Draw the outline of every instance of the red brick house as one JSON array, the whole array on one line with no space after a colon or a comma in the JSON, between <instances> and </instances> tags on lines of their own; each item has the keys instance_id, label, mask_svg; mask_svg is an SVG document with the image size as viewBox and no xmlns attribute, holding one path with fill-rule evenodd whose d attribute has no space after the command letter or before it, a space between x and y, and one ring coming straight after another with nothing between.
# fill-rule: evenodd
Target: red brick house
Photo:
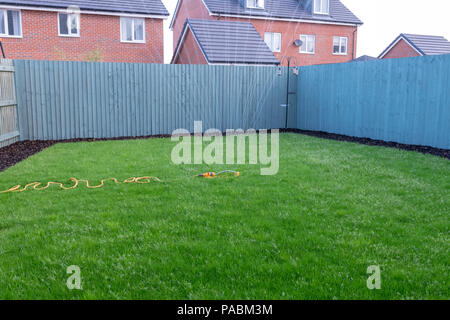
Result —
<instances>
[{"instance_id":1,"label":"red brick house","mask_svg":"<svg viewBox=\"0 0 450 320\"><path fill-rule=\"evenodd\" d=\"M380 54L379 59L387 59L396 58L413 57L431 55L450 54L450 42L445 38L441 36L415 35L416 34L401 34Z\"/></svg>"},{"instance_id":2,"label":"red brick house","mask_svg":"<svg viewBox=\"0 0 450 320\"><path fill-rule=\"evenodd\" d=\"M10 1L0 1L0 34L7 58L14 59L89 61L120 62L156 63L164 63L163 21L169 15L161 0L73 0L68 1L52 0L12 0Z\"/></svg>"},{"instance_id":3,"label":"red brick house","mask_svg":"<svg viewBox=\"0 0 450 320\"><path fill-rule=\"evenodd\" d=\"M285 66L287 61L283 57L288 56L292 57L295 65L307 65L346 62L353 60L356 54L357 28L363 23L338 0L178 0L170 27L173 32L174 40L174 55L171 63L180 63L188 61L194 61L191 63L202 63L203 58L197 58L205 54L202 50L202 45L186 24L187 19L204 20L216 20L236 22L250 22L254 27L278 60Z\"/></svg>"}]
</instances>

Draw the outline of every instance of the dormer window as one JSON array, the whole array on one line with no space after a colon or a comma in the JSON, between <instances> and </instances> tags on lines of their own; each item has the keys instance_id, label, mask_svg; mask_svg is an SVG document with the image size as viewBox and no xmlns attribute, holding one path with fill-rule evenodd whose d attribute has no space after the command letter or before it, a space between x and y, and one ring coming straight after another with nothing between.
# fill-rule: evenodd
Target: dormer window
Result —
<instances>
[{"instance_id":1,"label":"dormer window","mask_svg":"<svg viewBox=\"0 0 450 320\"><path fill-rule=\"evenodd\" d=\"M329 15L329 12L330 0L314 0L314 14L318 14Z\"/></svg>"},{"instance_id":2,"label":"dormer window","mask_svg":"<svg viewBox=\"0 0 450 320\"><path fill-rule=\"evenodd\" d=\"M256 9L264 9L264 0L246 0L246 4L247 8Z\"/></svg>"}]
</instances>

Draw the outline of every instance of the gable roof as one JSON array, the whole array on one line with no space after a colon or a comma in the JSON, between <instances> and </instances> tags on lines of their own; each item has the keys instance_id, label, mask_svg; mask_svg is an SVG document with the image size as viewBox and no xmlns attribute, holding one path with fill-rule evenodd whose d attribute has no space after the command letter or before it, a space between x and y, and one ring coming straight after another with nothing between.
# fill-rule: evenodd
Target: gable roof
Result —
<instances>
[{"instance_id":1,"label":"gable roof","mask_svg":"<svg viewBox=\"0 0 450 320\"><path fill-rule=\"evenodd\" d=\"M406 42L412 47L420 54L423 56L426 55L431 55L450 54L450 42L445 38L441 36L418 35L414 34L406 34L402 33L380 54L379 58L383 57L402 39Z\"/></svg>"},{"instance_id":2,"label":"gable roof","mask_svg":"<svg viewBox=\"0 0 450 320\"><path fill-rule=\"evenodd\" d=\"M161 0L9 0L5 1L0 1L0 5L26 6L37 7L64 9L70 6L78 6L81 10L92 11L103 11L110 12L155 15L168 16L169 14Z\"/></svg>"},{"instance_id":3,"label":"gable roof","mask_svg":"<svg viewBox=\"0 0 450 320\"><path fill-rule=\"evenodd\" d=\"M339 0L330 0L330 15L313 14L311 8L313 0L265 0L265 9L250 9L246 8L241 4L246 0L202 0L212 15L220 15L243 16L258 19L269 19L290 20L309 21L322 23L362 25L362 21L358 18ZM176 17L179 5L182 0L178 0L177 6L170 25L171 29Z\"/></svg>"},{"instance_id":4,"label":"gable roof","mask_svg":"<svg viewBox=\"0 0 450 320\"><path fill-rule=\"evenodd\" d=\"M279 64L279 62L262 38L250 22L238 22L215 20L209 20L187 19L184 27L183 34L180 38L172 60L172 64L176 59L182 46L187 30L191 31L208 63L215 64L247 64L270 65Z\"/></svg>"}]
</instances>

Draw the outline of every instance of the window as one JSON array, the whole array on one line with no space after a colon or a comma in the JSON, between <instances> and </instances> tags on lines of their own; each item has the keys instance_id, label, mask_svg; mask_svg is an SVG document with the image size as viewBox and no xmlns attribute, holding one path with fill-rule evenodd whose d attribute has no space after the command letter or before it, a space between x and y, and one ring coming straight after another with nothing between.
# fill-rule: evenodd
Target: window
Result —
<instances>
[{"instance_id":1,"label":"window","mask_svg":"<svg viewBox=\"0 0 450 320\"><path fill-rule=\"evenodd\" d=\"M347 51L348 39L347 37L334 37L333 40L333 54L343 55L347 55Z\"/></svg>"},{"instance_id":2,"label":"window","mask_svg":"<svg viewBox=\"0 0 450 320\"><path fill-rule=\"evenodd\" d=\"M80 15L75 13L59 13L58 16L58 20L59 36L75 37L79 37L80 33Z\"/></svg>"},{"instance_id":3,"label":"window","mask_svg":"<svg viewBox=\"0 0 450 320\"><path fill-rule=\"evenodd\" d=\"M265 35L265 41L268 46L272 51L273 52L281 52L281 33L276 33L266 32Z\"/></svg>"},{"instance_id":4,"label":"window","mask_svg":"<svg viewBox=\"0 0 450 320\"><path fill-rule=\"evenodd\" d=\"M315 52L315 35L300 35L300 39L302 42L302 46L300 46L299 51L301 53L314 54Z\"/></svg>"},{"instance_id":5,"label":"window","mask_svg":"<svg viewBox=\"0 0 450 320\"><path fill-rule=\"evenodd\" d=\"M145 43L145 24L144 19L140 18L121 18L121 41L126 42Z\"/></svg>"},{"instance_id":6,"label":"window","mask_svg":"<svg viewBox=\"0 0 450 320\"><path fill-rule=\"evenodd\" d=\"M260 9L264 9L264 0L246 0L247 8L253 8Z\"/></svg>"},{"instance_id":7,"label":"window","mask_svg":"<svg viewBox=\"0 0 450 320\"><path fill-rule=\"evenodd\" d=\"M0 10L0 35L2 36L21 37L22 35L21 20L21 16L20 11L14 10Z\"/></svg>"},{"instance_id":8,"label":"window","mask_svg":"<svg viewBox=\"0 0 450 320\"><path fill-rule=\"evenodd\" d=\"M328 15L329 13L329 0L314 0L314 14L324 14Z\"/></svg>"}]
</instances>

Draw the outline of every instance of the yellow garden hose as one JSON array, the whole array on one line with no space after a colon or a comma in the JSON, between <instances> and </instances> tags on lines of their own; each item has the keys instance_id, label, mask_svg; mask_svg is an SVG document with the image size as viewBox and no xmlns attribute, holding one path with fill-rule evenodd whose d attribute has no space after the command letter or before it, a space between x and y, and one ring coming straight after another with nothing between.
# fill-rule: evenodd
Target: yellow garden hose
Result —
<instances>
[{"instance_id":1,"label":"yellow garden hose","mask_svg":"<svg viewBox=\"0 0 450 320\"><path fill-rule=\"evenodd\" d=\"M44 186L40 186L43 184L40 182L36 182L30 183L22 187L21 185L17 185L9 189L4 191L0 191L0 194L14 192L21 192L26 191L29 187L39 191L48 189L51 185L55 185L59 186L63 190L69 190L77 188L81 181L85 183L87 188L91 189L95 189L103 187L106 181L113 181L117 184L125 184L130 183L143 184L147 184L153 181L162 182L159 178L150 176L144 177L135 177L129 178L121 182L115 178L102 179L100 184L95 186L91 186L88 180L79 179L75 178L69 178L75 185L68 187L64 186L63 183L57 182L49 182Z\"/></svg>"},{"instance_id":2,"label":"yellow garden hose","mask_svg":"<svg viewBox=\"0 0 450 320\"><path fill-rule=\"evenodd\" d=\"M132 177L120 182L117 178L112 178L102 179L100 184L92 187L89 183L89 180L73 178L70 178L70 181L74 183L72 186L66 187L63 183L57 182L47 182L44 187L41 182L33 182L26 185L22 187L22 185L17 185L7 190L1 191L0 190L0 194L18 192L23 192L31 188L38 191L44 190L48 189L51 185L55 185L59 186L63 190L70 190L74 189L78 187L80 183L84 183L88 189L94 189L103 188L105 181L112 181L117 184L147 184L153 182L165 182L154 176L146 176L142 177ZM223 174L228 173L233 173L237 177L241 173L229 170L225 170L216 174L217 173L211 172L206 173L196 176L205 177L216 177Z\"/></svg>"}]
</instances>

